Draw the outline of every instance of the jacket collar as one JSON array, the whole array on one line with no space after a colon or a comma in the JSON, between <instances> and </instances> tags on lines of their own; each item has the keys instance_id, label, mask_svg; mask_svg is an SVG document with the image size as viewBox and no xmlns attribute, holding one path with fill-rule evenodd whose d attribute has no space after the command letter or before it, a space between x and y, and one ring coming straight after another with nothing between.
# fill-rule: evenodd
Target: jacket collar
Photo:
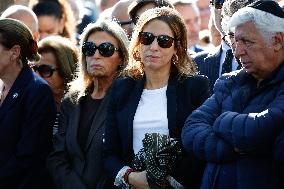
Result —
<instances>
[{"instance_id":1,"label":"jacket collar","mask_svg":"<svg viewBox=\"0 0 284 189\"><path fill-rule=\"evenodd\" d=\"M0 119L4 116L6 112L8 112L7 110L13 107L15 103L19 101L23 95L24 90L28 84L29 81L33 78L33 74L34 74L30 68L28 67L23 67L18 76L14 82L5 99L0 108ZM40 79L39 76L38 79Z\"/></svg>"}]
</instances>

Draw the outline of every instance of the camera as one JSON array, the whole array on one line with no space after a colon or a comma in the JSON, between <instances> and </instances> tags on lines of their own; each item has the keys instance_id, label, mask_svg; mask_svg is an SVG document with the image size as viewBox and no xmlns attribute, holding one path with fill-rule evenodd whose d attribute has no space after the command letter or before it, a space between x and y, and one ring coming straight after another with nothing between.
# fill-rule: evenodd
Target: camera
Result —
<instances>
[{"instance_id":1,"label":"camera","mask_svg":"<svg viewBox=\"0 0 284 189\"><path fill-rule=\"evenodd\" d=\"M211 6L212 6L217 9L222 9L223 4L225 0L210 0L210 2Z\"/></svg>"}]
</instances>

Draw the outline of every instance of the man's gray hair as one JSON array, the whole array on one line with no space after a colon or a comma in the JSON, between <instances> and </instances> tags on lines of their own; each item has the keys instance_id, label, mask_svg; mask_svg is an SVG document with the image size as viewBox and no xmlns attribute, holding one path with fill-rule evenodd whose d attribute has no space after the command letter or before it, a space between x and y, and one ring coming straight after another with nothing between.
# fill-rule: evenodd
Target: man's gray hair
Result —
<instances>
[{"instance_id":1,"label":"man's gray hair","mask_svg":"<svg viewBox=\"0 0 284 189\"><path fill-rule=\"evenodd\" d=\"M245 7L236 12L229 21L228 28L233 28L233 29L240 25L245 23L250 22L254 23L256 27L266 40L267 42L270 41L271 37L277 33L278 32L284 33L284 19L264 11L250 7Z\"/></svg>"},{"instance_id":2,"label":"man's gray hair","mask_svg":"<svg viewBox=\"0 0 284 189\"><path fill-rule=\"evenodd\" d=\"M226 0L223 5L222 8L222 20L221 24L222 30L226 33L228 33L229 29L228 27L228 23L233 14L239 10L239 9L243 8L252 3L259 0Z\"/></svg>"}]
</instances>

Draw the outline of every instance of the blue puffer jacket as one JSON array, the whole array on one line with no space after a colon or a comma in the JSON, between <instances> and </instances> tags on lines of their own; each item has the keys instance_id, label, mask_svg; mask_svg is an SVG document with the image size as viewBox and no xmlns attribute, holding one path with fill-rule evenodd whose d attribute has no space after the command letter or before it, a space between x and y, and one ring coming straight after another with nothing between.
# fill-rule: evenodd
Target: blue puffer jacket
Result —
<instances>
[{"instance_id":1,"label":"blue puffer jacket","mask_svg":"<svg viewBox=\"0 0 284 189\"><path fill-rule=\"evenodd\" d=\"M284 62L282 65L267 78L260 83L258 87L255 79L243 70L237 71L223 76L216 82L213 95L199 108L194 111L188 118L182 132L182 141L185 148L189 155L193 155L208 162L204 174L201 188L208 189L263 189L270 189L279 188L279 178L273 158L273 144L276 138L284 127Z\"/></svg>"}]
</instances>

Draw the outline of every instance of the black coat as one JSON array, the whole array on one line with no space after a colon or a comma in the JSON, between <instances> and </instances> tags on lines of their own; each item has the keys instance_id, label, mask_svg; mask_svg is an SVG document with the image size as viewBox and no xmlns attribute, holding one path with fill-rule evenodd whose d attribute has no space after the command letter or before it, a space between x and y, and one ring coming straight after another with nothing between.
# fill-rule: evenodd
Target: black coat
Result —
<instances>
[{"instance_id":1,"label":"black coat","mask_svg":"<svg viewBox=\"0 0 284 189\"><path fill-rule=\"evenodd\" d=\"M133 120L142 92L144 88L145 78L138 80L134 80L130 78L121 78L113 84L108 112L107 116L104 151L105 159L104 163L107 173L113 180L122 167L126 165L130 166L134 156L133 145ZM176 138L181 142L181 131L187 117L191 112L202 104L204 100L206 100L209 94L208 89L208 81L206 77L202 76L194 76L178 80L177 74L172 73L168 83L166 94L167 98L167 109L169 133L172 138ZM173 175L177 180L186 185L190 185L191 187L195 186L199 187L199 183L203 172L203 168L199 166L199 162L194 163L185 158L177 167L175 175ZM193 175L189 175L192 171Z\"/></svg>"},{"instance_id":2,"label":"black coat","mask_svg":"<svg viewBox=\"0 0 284 189\"><path fill-rule=\"evenodd\" d=\"M99 179L102 175L102 159L101 155L102 141L104 129L104 125L106 114L106 109L108 100L106 95L100 105L94 118L90 129L85 148L82 150L77 138L80 119L80 113L88 113L81 108L80 103L82 96L78 103L76 102L69 97L65 98L61 106L61 113L59 119L59 125L58 132L54 138L54 150L49 156L47 164L55 185L59 189L92 189L96 188Z\"/></svg>"},{"instance_id":3,"label":"black coat","mask_svg":"<svg viewBox=\"0 0 284 189\"><path fill-rule=\"evenodd\" d=\"M52 93L47 83L36 74L28 67L24 67L13 84L9 92L0 108L0 188L15 189L44 189L48 187L49 180L46 168L46 158L52 147L52 129L55 119L56 111Z\"/></svg>"}]
</instances>

